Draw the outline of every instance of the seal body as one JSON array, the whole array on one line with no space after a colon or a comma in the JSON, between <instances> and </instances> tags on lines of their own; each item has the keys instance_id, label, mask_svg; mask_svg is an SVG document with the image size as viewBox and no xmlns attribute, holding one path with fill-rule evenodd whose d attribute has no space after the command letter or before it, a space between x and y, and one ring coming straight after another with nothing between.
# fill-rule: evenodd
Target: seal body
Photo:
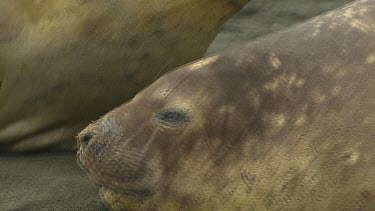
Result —
<instances>
[{"instance_id":1,"label":"seal body","mask_svg":"<svg viewBox=\"0 0 375 211\"><path fill-rule=\"evenodd\" d=\"M375 0L355 2L279 33L255 40L238 48L230 49L203 60L189 64L164 76L135 96L133 100L117 108L83 130L78 137L80 148L78 152L78 162L92 180L102 188L101 195L109 207L116 210L128 209L193 210L375 210L375 204L375 58Z\"/></svg>"},{"instance_id":2,"label":"seal body","mask_svg":"<svg viewBox=\"0 0 375 211\"><path fill-rule=\"evenodd\" d=\"M149 1L137 1L115 0L104 1L90 0L47 0L35 1L21 0L17 1L5 0L0 2L0 145L1 151L31 151L45 149L71 149L74 142L74 136L88 123L121 103L130 99L145 86L153 82L158 75L173 68L201 57L225 20L240 9L248 0L211 0L195 1L189 0L173 1L169 0Z\"/></svg>"}]
</instances>

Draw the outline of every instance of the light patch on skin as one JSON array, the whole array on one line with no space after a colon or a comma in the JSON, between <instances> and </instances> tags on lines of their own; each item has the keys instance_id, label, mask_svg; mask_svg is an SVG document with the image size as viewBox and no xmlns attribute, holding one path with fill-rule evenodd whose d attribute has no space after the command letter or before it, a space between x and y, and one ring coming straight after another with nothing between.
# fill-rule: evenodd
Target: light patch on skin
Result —
<instances>
[{"instance_id":1,"label":"light patch on skin","mask_svg":"<svg viewBox=\"0 0 375 211\"><path fill-rule=\"evenodd\" d=\"M273 113L271 114L265 114L263 118L264 123L269 127L272 129L270 130L276 131L284 127L287 121L287 117L285 114L281 113Z\"/></svg>"},{"instance_id":2,"label":"light patch on skin","mask_svg":"<svg viewBox=\"0 0 375 211\"><path fill-rule=\"evenodd\" d=\"M194 63L189 66L189 70L195 70L200 69L206 66L211 63L216 62L219 57L219 55L215 55L217 56L213 56L202 60Z\"/></svg>"},{"instance_id":3,"label":"light patch on skin","mask_svg":"<svg viewBox=\"0 0 375 211\"><path fill-rule=\"evenodd\" d=\"M318 92L316 92L315 94L314 92L313 100L314 98L314 102L319 104L325 101L327 97L324 95Z\"/></svg>"},{"instance_id":4,"label":"light patch on skin","mask_svg":"<svg viewBox=\"0 0 375 211\"><path fill-rule=\"evenodd\" d=\"M295 87L302 88L305 84L305 80L304 79L301 79L297 80L297 81L295 85L297 86Z\"/></svg>"},{"instance_id":5,"label":"light patch on skin","mask_svg":"<svg viewBox=\"0 0 375 211\"><path fill-rule=\"evenodd\" d=\"M280 66L282 65L282 63L275 53L276 52L271 52L269 58L269 60L272 66L277 69L281 67Z\"/></svg>"},{"instance_id":6,"label":"light patch on skin","mask_svg":"<svg viewBox=\"0 0 375 211\"><path fill-rule=\"evenodd\" d=\"M331 12L328 13L330 14L325 15L330 18L333 17L333 13Z\"/></svg>"},{"instance_id":7,"label":"light patch on skin","mask_svg":"<svg viewBox=\"0 0 375 211\"><path fill-rule=\"evenodd\" d=\"M342 16L346 17L347 18L353 18L354 13L353 8L350 8L346 9Z\"/></svg>"},{"instance_id":8,"label":"light patch on skin","mask_svg":"<svg viewBox=\"0 0 375 211\"><path fill-rule=\"evenodd\" d=\"M321 27L324 22L323 21L319 21L315 23L317 24L314 25L314 28L318 29L321 28Z\"/></svg>"},{"instance_id":9,"label":"light patch on skin","mask_svg":"<svg viewBox=\"0 0 375 211\"><path fill-rule=\"evenodd\" d=\"M352 8L348 8L341 14L336 15L337 22L333 22L329 27L331 29L335 28L335 27L340 24L341 26L343 23L348 24L352 27L360 30L366 33L368 33L370 30L371 32L371 27L363 23L358 19L354 16L361 16L366 15L367 10L368 9L364 8L360 10L355 10Z\"/></svg>"},{"instance_id":10,"label":"light patch on skin","mask_svg":"<svg viewBox=\"0 0 375 211\"><path fill-rule=\"evenodd\" d=\"M338 95L341 91L341 86L338 85L334 86L334 87L331 92L331 93L333 96Z\"/></svg>"},{"instance_id":11,"label":"light patch on skin","mask_svg":"<svg viewBox=\"0 0 375 211\"><path fill-rule=\"evenodd\" d=\"M268 81L265 85L264 83L263 89L271 91L275 91L278 87L279 85L278 81L273 81L269 82Z\"/></svg>"},{"instance_id":12,"label":"light patch on skin","mask_svg":"<svg viewBox=\"0 0 375 211\"><path fill-rule=\"evenodd\" d=\"M294 122L294 126L299 127L305 125L307 122L308 118L306 114L309 107L309 104L303 104L305 105L301 105L298 109L299 110L294 112L298 115Z\"/></svg>"},{"instance_id":13,"label":"light patch on skin","mask_svg":"<svg viewBox=\"0 0 375 211\"><path fill-rule=\"evenodd\" d=\"M291 88L295 87L300 88L304 86L305 82L305 80L300 78L298 78L296 73L287 74L283 73L285 74L282 74L273 78L273 80L269 81L264 84L263 89L270 91L275 91L279 88L285 87L287 88Z\"/></svg>"},{"instance_id":14,"label":"light patch on skin","mask_svg":"<svg viewBox=\"0 0 375 211\"><path fill-rule=\"evenodd\" d=\"M319 104L325 101L326 99L326 95L322 94L321 91L317 90L313 92L313 96L312 96L315 103Z\"/></svg>"},{"instance_id":15,"label":"light patch on skin","mask_svg":"<svg viewBox=\"0 0 375 211\"><path fill-rule=\"evenodd\" d=\"M314 31L312 34L313 37L318 36L320 34L321 30L320 29L322 25L324 22L322 21L317 22L314 26L315 30Z\"/></svg>"},{"instance_id":16,"label":"light patch on skin","mask_svg":"<svg viewBox=\"0 0 375 211\"><path fill-rule=\"evenodd\" d=\"M192 101L182 97L176 97L173 101L173 102L167 104L166 107L169 108L177 108L187 110L192 110L194 103Z\"/></svg>"},{"instance_id":17,"label":"light patch on skin","mask_svg":"<svg viewBox=\"0 0 375 211\"><path fill-rule=\"evenodd\" d=\"M356 163L357 163L358 160L360 156L358 152L351 150L350 152L344 153L344 155L342 157L346 162L352 165Z\"/></svg>"},{"instance_id":18,"label":"light patch on skin","mask_svg":"<svg viewBox=\"0 0 375 211\"><path fill-rule=\"evenodd\" d=\"M298 117L295 123L295 126L301 126L305 124L306 122L306 115L302 115Z\"/></svg>"},{"instance_id":19,"label":"light patch on skin","mask_svg":"<svg viewBox=\"0 0 375 211\"><path fill-rule=\"evenodd\" d=\"M371 64L375 63L375 53L372 54L367 57L367 63Z\"/></svg>"},{"instance_id":20,"label":"light patch on skin","mask_svg":"<svg viewBox=\"0 0 375 211\"><path fill-rule=\"evenodd\" d=\"M313 37L315 37L319 35L320 31L319 29L316 29L312 34Z\"/></svg>"},{"instance_id":21,"label":"light patch on skin","mask_svg":"<svg viewBox=\"0 0 375 211\"><path fill-rule=\"evenodd\" d=\"M293 85L293 84L295 81L297 76L296 73L292 73L290 77L286 80L288 86Z\"/></svg>"},{"instance_id":22,"label":"light patch on skin","mask_svg":"<svg viewBox=\"0 0 375 211\"><path fill-rule=\"evenodd\" d=\"M333 29L337 27L338 23L336 22L334 22L330 24L329 27L331 29Z\"/></svg>"},{"instance_id":23,"label":"light patch on skin","mask_svg":"<svg viewBox=\"0 0 375 211\"><path fill-rule=\"evenodd\" d=\"M339 15L340 18L345 17L347 19L351 19L355 16L353 15L365 15L365 14L368 10L369 9L365 8L358 10L354 10L353 8L349 8L347 9L346 9L344 13L341 15Z\"/></svg>"},{"instance_id":24,"label":"light patch on skin","mask_svg":"<svg viewBox=\"0 0 375 211\"><path fill-rule=\"evenodd\" d=\"M350 23L349 23L351 27L358 29L363 32L365 33L369 33L370 32L372 28L368 25L364 23L357 19L352 20Z\"/></svg>"}]
</instances>

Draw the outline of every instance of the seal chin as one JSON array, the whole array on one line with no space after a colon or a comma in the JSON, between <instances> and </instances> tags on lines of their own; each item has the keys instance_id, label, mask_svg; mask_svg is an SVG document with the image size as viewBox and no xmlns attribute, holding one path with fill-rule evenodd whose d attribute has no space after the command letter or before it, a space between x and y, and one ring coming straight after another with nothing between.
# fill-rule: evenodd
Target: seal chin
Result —
<instances>
[{"instance_id":1,"label":"seal chin","mask_svg":"<svg viewBox=\"0 0 375 211\"><path fill-rule=\"evenodd\" d=\"M142 191L131 191L117 190L109 188L102 186L99 191L100 196L102 200L109 209L114 210L133 210L148 209L152 208L152 204L151 202L152 197L154 194L149 191L146 190Z\"/></svg>"}]
</instances>

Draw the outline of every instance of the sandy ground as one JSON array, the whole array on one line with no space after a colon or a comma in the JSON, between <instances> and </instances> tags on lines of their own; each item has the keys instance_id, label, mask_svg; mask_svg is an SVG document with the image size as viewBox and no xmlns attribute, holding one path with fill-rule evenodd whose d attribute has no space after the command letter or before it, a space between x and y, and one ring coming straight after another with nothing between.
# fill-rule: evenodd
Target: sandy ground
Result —
<instances>
[{"instance_id":1,"label":"sandy ground","mask_svg":"<svg viewBox=\"0 0 375 211\"><path fill-rule=\"evenodd\" d=\"M105 210L104 205L100 201L96 187L92 184L76 164L74 154L38 154L34 155L14 156L0 155L0 211L15 210ZM208 50L207 55L230 46L235 46L259 36L274 32L342 5L351 0L252 0L246 7L225 25L222 31L217 37Z\"/></svg>"},{"instance_id":2,"label":"sandy ground","mask_svg":"<svg viewBox=\"0 0 375 211\"><path fill-rule=\"evenodd\" d=\"M228 47L237 46L254 38L278 31L326 12L330 10L341 6L352 1L353 0L250 0L250 2L236 15L225 24L223 28L211 45L207 51L206 55L208 55Z\"/></svg>"},{"instance_id":3,"label":"sandy ground","mask_svg":"<svg viewBox=\"0 0 375 211\"><path fill-rule=\"evenodd\" d=\"M76 163L75 155L71 153L67 154L58 154L43 154L19 156L0 156L0 210L20 210L24 211L31 210L106 210L104 205L101 202L97 192L97 188L89 181L84 173L79 168Z\"/></svg>"}]
</instances>

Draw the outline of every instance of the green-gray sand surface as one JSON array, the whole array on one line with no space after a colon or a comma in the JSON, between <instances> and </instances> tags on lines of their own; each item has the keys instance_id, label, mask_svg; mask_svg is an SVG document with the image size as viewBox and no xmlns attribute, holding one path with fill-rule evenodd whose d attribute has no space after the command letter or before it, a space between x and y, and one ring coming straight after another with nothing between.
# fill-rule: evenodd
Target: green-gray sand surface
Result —
<instances>
[{"instance_id":1,"label":"green-gray sand surface","mask_svg":"<svg viewBox=\"0 0 375 211\"><path fill-rule=\"evenodd\" d=\"M76 159L74 153L53 153L44 154L24 155L0 155L0 211L11 210L102 210L106 210L99 197L97 189L94 184L90 182L84 172L80 169L76 163Z\"/></svg>"},{"instance_id":2,"label":"green-gray sand surface","mask_svg":"<svg viewBox=\"0 0 375 211\"><path fill-rule=\"evenodd\" d=\"M206 55L208 55L224 49L228 47L236 46L260 36L276 32L285 28L306 20L331 10L339 7L352 1L353 0L250 0L250 2L237 14L226 23L207 51Z\"/></svg>"},{"instance_id":3,"label":"green-gray sand surface","mask_svg":"<svg viewBox=\"0 0 375 211\"><path fill-rule=\"evenodd\" d=\"M49 154L9 155L0 155L0 211L15 210L105 210L104 205L100 201L97 188L90 182L84 173L77 165L74 153L64 154ZM222 31L217 37L208 50L207 55L230 46L235 46L257 37L280 30L284 28L335 8L351 1L349 0L251 0L247 6L224 26Z\"/></svg>"}]
</instances>

